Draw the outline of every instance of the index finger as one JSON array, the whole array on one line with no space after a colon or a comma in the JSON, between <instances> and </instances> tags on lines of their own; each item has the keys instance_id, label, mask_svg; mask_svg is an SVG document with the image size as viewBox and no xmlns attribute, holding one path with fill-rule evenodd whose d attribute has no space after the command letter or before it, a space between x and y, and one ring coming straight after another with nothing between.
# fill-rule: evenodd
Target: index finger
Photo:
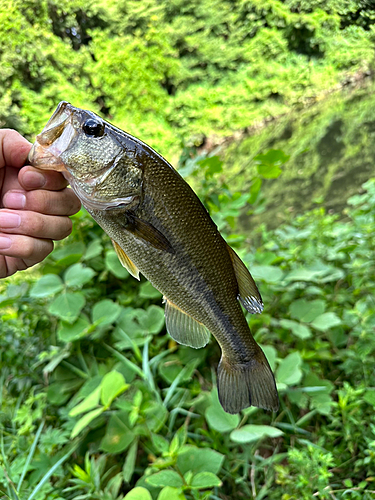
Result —
<instances>
[{"instance_id":1,"label":"index finger","mask_svg":"<svg viewBox=\"0 0 375 500\"><path fill-rule=\"evenodd\" d=\"M24 164L31 147L31 143L30 143L16 131L11 129L0 129L0 168L7 166L21 168Z\"/></svg>"}]
</instances>

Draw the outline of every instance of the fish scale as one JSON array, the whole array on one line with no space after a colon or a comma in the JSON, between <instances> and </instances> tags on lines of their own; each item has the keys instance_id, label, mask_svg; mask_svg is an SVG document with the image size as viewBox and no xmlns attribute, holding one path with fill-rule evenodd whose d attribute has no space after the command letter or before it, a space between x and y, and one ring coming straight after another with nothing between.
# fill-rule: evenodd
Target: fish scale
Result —
<instances>
[{"instance_id":1,"label":"fish scale","mask_svg":"<svg viewBox=\"0 0 375 500\"><path fill-rule=\"evenodd\" d=\"M138 279L140 271L164 295L167 332L179 343L198 349L207 344L211 333L220 344L222 355L218 368L218 397L225 411L235 414L251 405L277 411L279 403L274 377L264 354L254 339L241 308L240 303L251 313L261 312L263 305L261 297L253 279L243 263L222 237L203 205L190 187L166 160L144 143L110 124L91 112L76 108L63 101L38 137L30 154L30 163L39 168L54 168L63 172L86 209L110 237L122 264ZM89 183L96 188L90 190Z\"/></svg>"}]
</instances>

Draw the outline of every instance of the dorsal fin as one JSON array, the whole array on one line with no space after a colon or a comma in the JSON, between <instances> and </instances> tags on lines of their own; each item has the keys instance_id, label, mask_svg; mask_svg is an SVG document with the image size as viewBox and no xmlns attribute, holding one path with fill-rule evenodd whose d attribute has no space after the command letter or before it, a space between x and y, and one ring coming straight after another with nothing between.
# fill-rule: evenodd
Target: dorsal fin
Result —
<instances>
[{"instance_id":1,"label":"dorsal fin","mask_svg":"<svg viewBox=\"0 0 375 500\"><path fill-rule=\"evenodd\" d=\"M249 312L253 314L263 312L263 302L260 294L254 280L245 265L231 247L227 245L228 250L232 261L239 288L239 300L246 309Z\"/></svg>"},{"instance_id":2,"label":"dorsal fin","mask_svg":"<svg viewBox=\"0 0 375 500\"><path fill-rule=\"evenodd\" d=\"M140 280L139 274L139 270L138 269L133 263L120 246L113 240L112 241L113 245L119 259L121 263L127 270L132 276L138 280Z\"/></svg>"},{"instance_id":3,"label":"dorsal fin","mask_svg":"<svg viewBox=\"0 0 375 500\"><path fill-rule=\"evenodd\" d=\"M210 337L210 333L206 327L201 323L197 321L174 304L165 298L166 305L165 306L165 314L166 328L170 336L178 343L198 349L204 347L209 341Z\"/></svg>"}]
</instances>

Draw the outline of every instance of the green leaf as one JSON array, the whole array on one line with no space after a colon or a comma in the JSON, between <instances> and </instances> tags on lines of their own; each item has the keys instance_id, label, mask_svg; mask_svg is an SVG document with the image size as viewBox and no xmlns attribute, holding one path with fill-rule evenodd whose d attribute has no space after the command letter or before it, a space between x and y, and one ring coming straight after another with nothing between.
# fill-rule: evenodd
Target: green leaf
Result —
<instances>
[{"instance_id":1,"label":"green leaf","mask_svg":"<svg viewBox=\"0 0 375 500\"><path fill-rule=\"evenodd\" d=\"M191 445L187 445L182 452L178 455L177 464L179 470L184 476L189 470L194 473L203 472L209 472L215 474L219 472L222 466L225 456L209 448L199 448Z\"/></svg>"},{"instance_id":2,"label":"green leaf","mask_svg":"<svg viewBox=\"0 0 375 500\"><path fill-rule=\"evenodd\" d=\"M212 405L206 410L205 415L207 421L210 427L215 430L222 433L228 432L232 430L237 427L240 421L239 415L232 415L225 412L222 407L218 399L217 389L214 389L211 394L212 394ZM215 473L219 471L211 471Z\"/></svg>"},{"instance_id":3,"label":"green leaf","mask_svg":"<svg viewBox=\"0 0 375 500\"><path fill-rule=\"evenodd\" d=\"M130 447L128 452L126 458L122 471L123 478L126 483L129 483L132 477L134 472L137 454L138 448L138 440L134 440Z\"/></svg>"},{"instance_id":4,"label":"green leaf","mask_svg":"<svg viewBox=\"0 0 375 500\"><path fill-rule=\"evenodd\" d=\"M83 294L79 292L73 293L69 292L65 292L54 299L47 310L53 315L57 316L66 322L70 323L74 323L78 317L81 311L85 304L85 298Z\"/></svg>"},{"instance_id":5,"label":"green leaf","mask_svg":"<svg viewBox=\"0 0 375 500\"><path fill-rule=\"evenodd\" d=\"M76 263L68 268L64 275L64 279L66 286L71 287L81 287L90 281L96 273L92 268L83 266L81 263Z\"/></svg>"},{"instance_id":6,"label":"green leaf","mask_svg":"<svg viewBox=\"0 0 375 500\"><path fill-rule=\"evenodd\" d=\"M89 321L85 317L81 316L76 320L76 322L72 324L62 321L57 332L57 335L60 341L68 343L81 338L86 335L88 329L89 329L90 325Z\"/></svg>"},{"instance_id":7,"label":"green leaf","mask_svg":"<svg viewBox=\"0 0 375 500\"><path fill-rule=\"evenodd\" d=\"M116 253L115 250L110 250L106 253L105 260L105 265L108 270L109 271L116 277L120 279L124 279L128 277L129 277L129 275L128 271L124 268L120 262Z\"/></svg>"},{"instance_id":8,"label":"green leaf","mask_svg":"<svg viewBox=\"0 0 375 500\"><path fill-rule=\"evenodd\" d=\"M287 385L294 385L299 383L302 377L302 372L300 368L302 361L301 356L299 352L294 352L285 357L281 362L277 370L276 375L276 379L278 383L283 383Z\"/></svg>"},{"instance_id":9,"label":"green leaf","mask_svg":"<svg viewBox=\"0 0 375 500\"><path fill-rule=\"evenodd\" d=\"M261 345L261 347L269 363L272 370L273 372L275 369L277 355L277 351L273 346L269 345Z\"/></svg>"},{"instance_id":10,"label":"green leaf","mask_svg":"<svg viewBox=\"0 0 375 500\"><path fill-rule=\"evenodd\" d=\"M311 324L313 327L321 331L326 331L335 326L337 326L341 324L341 319L333 312L328 312L322 314L314 319L314 320Z\"/></svg>"},{"instance_id":11,"label":"green leaf","mask_svg":"<svg viewBox=\"0 0 375 500\"><path fill-rule=\"evenodd\" d=\"M151 475L146 478L146 483L150 484L151 486L160 487L170 486L178 488L184 484L182 479L180 475L176 472L172 470L165 470L152 475Z\"/></svg>"},{"instance_id":12,"label":"green leaf","mask_svg":"<svg viewBox=\"0 0 375 500\"><path fill-rule=\"evenodd\" d=\"M282 171L278 166L274 165L265 165L261 164L257 166L258 174L264 178L265 179L275 179L279 177L281 175Z\"/></svg>"},{"instance_id":13,"label":"green leaf","mask_svg":"<svg viewBox=\"0 0 375 500\"><path fill-rule=\"evenodd\" d=\"M285 319L281 319L283 320L280 320L280 325L284 328L288 330L291 330L294 335L302 339L306 339L311 337L312 333L308 326L299 323L292 320Z\"/></svg>"},{"instance_id":14,"label":"green leaf","mask_svg":"<svg viewBox=\"0 0 375 500\"><path fill-rule=\"evenodd\" d=\"M220 479L214 474L210 472L200 472L194 476L190 486L194 489L201 489L217 487L221 486L222 483Z\"/></svg>"},{"instance_id":15,"label":"green leaf","mask_svg":"<svg viewBox=\"0 0 375 500\"><path fill-rule=\"evenodd\" d=\"M49 296L54 294L60 291L64 288L63 282L59 276L54 274L47 274L43 276L34 284L29 293L30 297L40 298Z\"/></svg>"},{"instance_id":16,"label":"green leaf","mask_svg":"<svg viewBox=\"0 0 375 500\"><path fill-rule=\"evenodd\" d=\"M277 282L281 280L283 276L283 271L279 268L275 266L266 265L262 266L251 266L251 274L255 280L263 280L272 283Z\"/></svg>"},{"instance_id":17,"label":"green leaf","mask_svg":"<svg viewBox=\"0 0 375 500\"><path fill-rule=\"evenodd\" d=\"M284 164L288 160L290 156L285 154L282 150L270 149L267 153L263 154L260 154L254 157L254 161L259 164L260 163L271 165L274 164Z\"/></svg>"},{"instance_id":18,"label":"green leaf","mask_svg":"<svg viewBox=\"0 0 375 500\"><path fill-rule=\"evenodd\" d=\"M157 496L157 500L186 500L186 498L182 492L180 488L176 488L169 486L165 486L161 491L158 497Z\"/></svg>"},{"instance_id":19,"label":"green leaf","mask_svg":"<svg viewBox=\"0 0 375 500\"><path fill-rule=\"evenodd\" d=\"M285 280L290 281L313 281L317 278L322 275L322 271L318 270L314 270L303 268L299 268L297 269L293 269L285 278Z\"/></svg>"},{"instance_id":20,"label":"green leaf","mask_svg":"<svg viewBox=\"0 0 375 500\"><path fill-rule=\"evenodd\" d=\"M136 436L133 430L128 428L128 426L115 414L111 416L111 417L106 430L106 433L100 444L100 449L106 452L111 453L120 453L126 450L131 444L134 440Z\"/></svg>"},{"instance_id":21,"label":"green leaf","mask_svg":"<svg viewBox=\"0 0 375 500\"><path fill-rule=\"evenodd\" d=\"M121 306L109 299L105 299L99 302L98 302L93 306L92 311L92 321L95 323L99 322L101 326L109 325L116 321L119 316L121 312Z\"/></svg>"},{"instance_id":22,"label":"green leaf","mask_svg":"<svg viewBox=\"0 0 375 500\"><path fill-rule=\"evenodd\" d=\"M160 307L155 305L151 305L146 311L142 310L139 311L138 320L141 327L145 333L155 334L159 333L162 329L164 325L164 310Z\"/></svg>"},{"instance_id":23,"label":"green leaf","mask_svg":"<svg viewBox=\"0 0 375 500\"><path fill-rule=\"evenodd\" d=\"M70 244L66 245L53 251L51 255L58 265L64 266L68 266L80 260L85 250L85 246L83 242L77 242Z\"/></svg>"},{"instance_id":24,"label":"green leaf","mask_svg":"<svg viewBox=\"0 0 375 500\"><path fill-rule=\"evenodd\" d=\"M153 299L161 297L163 295L156 289L155 289L149 281L142 283L139 288L139 297L147 299L148 298Z\"/></svg>"},{"instance_id":25,"label":"green leaf","mask_svg":"<svg viewBox=\"0 0 375 500\"><path fill-rule=\"evenodd\" d=\"M100 384L98 387L79 404L72 409L69 413L69 416L73 417L85 412L86 412L98 406L100 397L101 389Z\"/></svg>"},{"instance_id":26,"label":"green leaf","mask_svg":"<svg viewBox=\"0 0 375 500\"><path fill-rule=\"evenodd\" d=\"M106 374L103 379L101 383L101 401L103 405L107 408L111 405L112 401L120 394L126 390L130 386L124 382L125 380L122 374L115 370Z\"/></svg>"},{"instance_id":27,"label":"green leaf","mask_svg":"<svg viewBox=\"0 0 375 500\"><path fill-rule=\"evenodd\" d=\"M370 388L366 390L366 391L363 398L369 404L375 407L375 390L374 388Z\"/></svg>"},{"instance_id":28,"label":"green leaf","mask_svg":"<svg viewBox=\"0 0 375 500\"><path fill-rule=\"evenodd\" d=\"M100 239L94 239L88 246L84 255L84 260L89 260L99 256L101 253L103 249Z\"/></svg>"},{"instance_id":29,"label":"green leaf","mask_svg":"<svg viewBox=\"0 0 375 500\"><path fill-rule=\"evenodd\" d=\"M152 497L150 493L146 488L140 487L136 487L127 493L124 499L125 500L152 500Z\"/></svg>"},{"instance_id":30,"label":"green leaf","mask_svg":"<svg viewBox=\"0 0 375 500\"><path fill-rule=\"evenodd\" d=\"M73 429L71 434L71 438L73 438L79 434L84 428L88 426L91 421L92 421L102 413L103 413L104 409L105 408L98 408L88 413L81 418L75 425Z\"/></svg>"},{"instance_id":31,"label":"green leaf","mask_svg":"<svg viewBox=\"0 0 375 500\"><path fill-rule=\"evenodd\" d=\"M256 441L268 437L275 438L284 434L280 429L273 427L265 425L256 425L250 424L242 427L233 431L230 436L231 440L238 443L248 443Z\"/></svg>"},{"instance_id":32,"label":"green leaf","mask_svg":"<svg viewBox=\"0 0 375 500\"><path fill-rule=\"evenodd\" d=\"M290 314L292 318L308 323L312 322L319 316L324 313L325 309L325 301L319 299L311 301L307 301L306 299L298 299L291 304L289 308Z\"/></svg>"},{"instance_id":33,"label":"green leaf","mask_svg":"<svg viewBox=\"0 0 375 500\"><path fill-rule=\"evenodd\" d=\"M249 205L255 203L257 199L261 189L262 184L262 180L260 177L256 177L251 183L250 190L250 197L248 201Z\"/></svg>"}]
</instances>

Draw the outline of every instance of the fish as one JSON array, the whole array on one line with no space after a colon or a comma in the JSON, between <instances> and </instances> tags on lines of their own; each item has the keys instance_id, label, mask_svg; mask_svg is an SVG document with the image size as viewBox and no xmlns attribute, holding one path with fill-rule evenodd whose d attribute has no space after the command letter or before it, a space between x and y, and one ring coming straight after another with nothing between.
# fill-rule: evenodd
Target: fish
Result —
<instances>
[{"instance_id":1,"label":"fish","mask_svg":"<svg viewBox=\"0 0 375 500\"><path fill-rule=\"evenodd\" d=\"M85 208L111 239L120 261L133 277L140 280L140 272L164 295L166 331L177 343L197 349L206 346L212 334L222 350L217 372L218 399L226 413L235 414L252 405L263 409L277 411L279 407L279 400L273 373L263 351L253 338L241 305L252 314L263 312L263 301L251 274L233 249L227 244L204 206L190 186L164 158L145 143L111 124L92 112L75 107L62 100L41 133L37 137L29 155L30 164L40 169L52 169L62 172Z\"/></svg>"}]
</instances>

